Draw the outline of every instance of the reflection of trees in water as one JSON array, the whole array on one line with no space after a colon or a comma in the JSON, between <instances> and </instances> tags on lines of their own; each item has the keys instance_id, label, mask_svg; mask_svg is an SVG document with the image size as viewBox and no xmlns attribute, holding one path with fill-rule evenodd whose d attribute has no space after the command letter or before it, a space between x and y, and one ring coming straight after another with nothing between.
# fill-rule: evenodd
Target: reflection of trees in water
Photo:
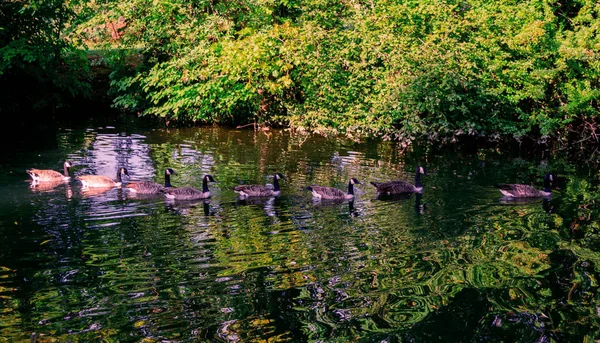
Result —
<instances>
[{"instance_id":1,"label":"reflection of trees in water","mask_svg":"<svg viewBox=\"0 0 600 343\"><path fill-rule=\"evenodd\" d=\"M368 327L384 336L389 327L392 332L403 328L405 337L420 339L439 337L450 340L462 337L470 329L475 336L484 337L491 332L498 337L528 337L533 340L546 341L563 337L575 340L578 334L597 324L593 303L597 292L593 281L597 278L593 263L586 258L583 262L552 257L560 235L566 233L564 219L555 212L561 210L550 201L516 202L514 208L502 208L491 216L481 215L471 219L463 235L451 240L442 240L428 248L428 244L410 240L410 235L405 235L406 240L394 238L399 233L370 230L369 236L358 240L367 243L370 253L362 251L376 261L386 261L386 264L352 263L352 259L338 259L344 248L334 249L336 238L324 244L323 250L336 250L338 258L329 255L322 260L332 260L337 270L345 270L336 275L316 266L313 270L316 280L331 280L327 283L317 282L306 285L309 292L297 300L302 302L308 317L320 323L325 332L319 337L324 338L333 328L344 337L359 333L356 327ZM571 329L558 313L569 313L574 318L586 318L581 325ZM451 322L462 322L462 329L453 331ZM578 297L583 307L566 305ZM543 275L552 275L550 282L544 281ZM395 247L385 245L386 240L396 243ZM318 223L312 223L312 227L323 229ZM394 216L386 205L387 216ZM565 271L579 269L579 274ZM562 334L556 334L555 329L564 330ZM307 321L305 327L316 327ZM395 216L396 223L403 217Z\"/></svg>"},{"instance_id":2,"label":"reflection of trees in water","mask_svg":"<svg viewBox=\"0 0 600 343\"><path fill-rule=\"evenodd\" d=\"M22 248L33 265L43 261L42 267L25 267L15 272L0 270L12 286L19 280L17 295L1 299L0 306L11 309L5 320L15 322L20 307L30 323L46 320L35 328L59 332L66 327L77 327L80 339L102 336L125 340L142 337L183 340L191 338L313 340L359 337L367 341L482 340L492 337L507 341L579 341L599 326L597 312L598 221L597 190L572 176L573 184L555 193L552 199L529 202L502 202L488 181L503 174L501 160L474 161L458 156L457 161L437 159L435 171L426 181L424 194L388 201L372 199L374 191L367 186L355 201L330 205L316 204L301 189L314 180L343 185L349 173L364 175L366 180L406 176L398 160L410 157L400 156L392 143L373 144L369 149L322 139L212 129L175 133L167 140L106 135L87 161L91 172L97 163L114 175L118 164L125 164L140 179L162 180L164 168L173 167L181 176L173 184L199 187L203 173L210 171L219 181L211 201L167 203L162 197L131 197L117 189L87 197L74 185L71 199L62 196L65 190L60 184L51 192L31 192L37 199L20 234L30 238L32 230L43 231ZM229 187L240 181L265 181L264 176L277 169L289 177L280 197L238 202ZM115 333L108 316L126 319L134 328ZM148 163L133 161L131 155L149 154ZM35 313L16 303L35 303ZM98 323L103 328L84 333ZM511 177L526 177L515 172Z\"/></svg>"}]
</instances>

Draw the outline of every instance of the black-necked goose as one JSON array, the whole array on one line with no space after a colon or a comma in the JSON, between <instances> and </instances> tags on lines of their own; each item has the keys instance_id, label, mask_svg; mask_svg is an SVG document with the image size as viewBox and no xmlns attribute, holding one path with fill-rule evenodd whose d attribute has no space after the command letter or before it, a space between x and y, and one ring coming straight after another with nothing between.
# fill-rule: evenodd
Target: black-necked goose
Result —
<instances>
[{"instance_id":1,"label":"black-necked goose","mask_svg":"<svg viewBox=\"0 0 600 343\"><path fill-rule=\"evenodd\" d=\"M53 170L35 169L29 169L25 171L29 174L33 181L40 182L47 182L66 181L70 179L69 172L69 168L73 165L68 161L63 162L63 175L59 172Z\"/></svg>"},{"instance_id":2,"label":"black-necked goose","mask_svg":"<svg viewBox=\"0 0 600 343\"><path fill-rule=\"evenodd\" d=\"M217 182L212 175L207 174L203 178L203 186L202 190L191 187L164 188L161 192L165 194L166 198L174 200L193 200L206 199L212 196L208 187L208 182Z\"/></svg>"},{"instance_id":3,"label":"black-necked goose","mask_svg":"<svg viewBox=\"0 0 600 343\"><path fill-rule=\"evenodd\" d=\"M354 199L354 184L361 184L361 182L355 178L350 178L348 184L348 188L347 193L339 189L332 187L313 185L306 188L311 191L314 198L323 199Z\"/></svg>"},{"instance_id":4,"label":"black-necked goose","mask_svg":"<svg viewBox=\"0 0 600 343\"><path fill-rule=\"evenodd\" d=\"M82 184L83 187L90 188L108 188L121 186L122 182L122 175L126 175L129 176L127 169L121 166L118 171L116 177L116 181L111 178L107 176L99 175L81 175L76 177Z\"/></svg>"},{"instance_id":5,"label":"black-necked goose","mask_svg":"<svg viewBox=\"0 0 600 343\"><path fill-rule=\"evenodd\" d=\"M415 181L414 185L406 181L401 180L397 180L379 183L380 182L371 182L372 185L376 187L377 193L380 195L389 195L402 194L421 193L423 190L423 186L421 180L421 175L427 175L427 171L421 166L418 166L416 170L415 177Z\"/></svg>"},{"instance_id":6,"label":"black-necked goose","mask_svg":"<svg viewBox=\"0 0 600 343\"><path fill-rule=\"evenodd\" d=\"M127 183L125 188L132 192L139 194L157 194L161 192L164 188L168 188L172 187L170 181L170 175L176 175L175 171L170 168L166 168L164 174L164 186L152 181L140 181Z\"/></svg>"},{"instance_id":7,"label":"black-necked goose","mask_svg":"<svg viewBox=\"0 0 600 343\"><path fill-rule=\"evenodd\" d=\"M272 176L274 177L273 186L272 188L268 186L264 185L239 185L234 188L234 192L238 193L241 198L252 197L262 197L277 196L280 194L280 190L279 179L285 179L283 175L279 173L276 173Z\"/></svg>"},{"instance_id":8,"label":"black-necked goose","mask_svg":"<svg viewBox=\"0 0 600 343\"><path fill-rule=\"evenodd\" d=\"M549 173L544 176L544 190L539 190L532 186L523 184L498 184L497 186L499 190L503 195L507 197L518 198L526 198L547 197L551 196L551 185L556 179L556 175Z\"/></svg>"}]
</instances>

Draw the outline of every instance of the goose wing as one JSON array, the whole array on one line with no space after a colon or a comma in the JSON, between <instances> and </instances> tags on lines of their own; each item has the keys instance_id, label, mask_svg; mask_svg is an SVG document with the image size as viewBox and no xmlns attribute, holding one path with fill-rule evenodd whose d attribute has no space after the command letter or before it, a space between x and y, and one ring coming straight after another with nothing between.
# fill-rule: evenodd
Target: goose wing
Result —
<instances>
[{"instance_id":1,"label":"goose wing","mask_svg":"<svg viewBox=\"0 0 600 343\"><path fill-rule=\"evenodd\" d=\"M345 198L347 193L339 189L332 187L318 186L314 185L307 188L313 192L313 195L315 195L319 196L324 199L332 199Z\"/></svg>"},{"instance_id":2,"label":"goose wing","mask_svg":"<svg viewBox=\"0 0 600 343\"><path fill-rule=\"evenodd\" d=\"M62 174L56 171L52 170L29 169L25 171L30 175L33 180L40 181L56 181L61 180L68 179L68 177L66 177Z\"/></svg>"},{"instance_id":3,"label":"goose wing","mask_svg":"<svg viewBox=\"0 0 600 343\"><path fill-rule=\"evenodd\" d=\"M155 182L149 181L140 181L138 182L131 182L126 185L126 188L130 189L135 192L141 194L156 194L160 192L164 187L161 185Z\"/></svg>"},{"instance_id":4,"label":"goose wing","mask_svg":"<svg viewBox=\"0 0 600 343\"><path fill-rule=\"evenodd\" d=\"M536 197L540 196L540 191L531 186L523 184L499 184L497 187L499 188L500 192L506 196L515 197Z\"/></svg>"},{"instance_id":5,"label":"goose wing","mask_svg":"<svg viewBox=\"0 0 600 343\"><path fill-rule=\"evenodd\" d=\"M97 175L82 175L77 177L77 179L80 180L84 187L93 187L104 188L113 187L119 184L107 176Z\"/></svg>"},{"instance_id":6,"label":"goose wing","mask_svg":"<svg viewBox=\"0 0 600 343\"><path fill-rule=\"evenodd\" d=\"M178 188L163 188L162 191L168 199L185 200L193 200L207 198L210 196L210 192L203 192L197 189L190 187L182 187Z\"/></svg>"},{"instance_id":7,"label":"goose wing","mask_svg":"<svg viewBox=\"0 0 600 343\"><path fill-rule=\"evenodd\" d=\"M385 194L397 194L410 193L414 193L416 190L415 186L408 182L399 180L394 180L396 181L391 181L382 183L378 183L372 182L372 183L376 188L378 193Z\"/></svg>"},{"instance_id":8,"label":"goose wing","mask_svg":"<svg viewBox=\"0 0 600 343\"><path fill-rule=\"evenodd\" d=\"M273 194L273 189L267 186L263 185L240 185L233 188L236 193L244 194L248 196L269 196Z\"/></svg>"}]
</instances>

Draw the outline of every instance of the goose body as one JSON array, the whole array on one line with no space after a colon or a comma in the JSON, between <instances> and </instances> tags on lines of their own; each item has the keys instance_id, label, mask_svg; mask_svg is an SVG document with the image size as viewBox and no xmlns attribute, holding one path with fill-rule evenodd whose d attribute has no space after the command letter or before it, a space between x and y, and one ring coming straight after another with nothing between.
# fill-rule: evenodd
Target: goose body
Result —
<instances>
[{"instance_id":1,"label":"goose body","mask_svg":"<svg viewBox=\"0 0 600 343\"><path fill-rule=\"evenodd\" d=\"M376 188L378 195L390 195L403 194L420 193L423 191L423 187L420 176L423 175L427 175L426 170L422 167L418 165L415 176L415 181L414 185L406 181L401 180L397 180L385 182L370 182Z\"/></svg>"},{"instance_id":2,"label":"goose body","mask_svg":"<svg viewBox=\"0 0 600 343\"><path fill-rule=\"evenodd\" d=\"M285 179L283 175L279 173L273 174L274 180L272 188L268 186L264 185L239 185L234 188L234 192L238 193L241 198L252 197L262 197L277 196L280 194L280 190L279 179Z\"/></svg>"},{"instance_id":3,"label":"goose body","mask_svg":"<svg viewBox=\"0 0 600 343\"><path fill-rule=\"evenodd\" d=\"M203 178L203 189L201 190L191 187L175 187L177 188L169 187L164 188L160 191L165 195L166 198L174 200L196 200L209 198L211 195L210 191L208 187L208 182L217 182L212 176L207 174Z\"/></svg>"},{"instance_id":4,"label":"goose body","mask_svg":"<svg viewBox=\"0 0 600 343\"><path fill-rule=\"evenodd\" d=\"M69 172L69 168L73 165L68 161L63 162L63 173L58 172L53 170L37 169L29 169L25 171L30 176L33 181L38 182L48 182L67 181L70 179Z\"/></svg>"},{"instance_id":5,"label":"goose body","mask_svg":"<svg viewBox=\"0 0 600 343\"><path fill-rule=\"evenodd\" d=\"M139 194L157 194L161 192L165 188L172 187L170 181L170 175L176 175L175 171L170 168L166 168L164 176L164 186L152 181L145 181L131 182L126 185L125 188L132 192Z\"/></svg>"},{"instance_id":6,"label":"goose body","mask_svg":"<svg viewBox=\"0 0 600 343\"><path fill-rule=\"evenodd\" d=\"M81 182L83 187L90 188L108 188L117 187L122 184L122 175L126 175L129 176L128 172L126 168L119 168L119 171L117 172L116 181L109 177L101 175L81 175L76 178Z\"/></svg>"},{"instance_id":7,"label":"goose body","mask_svg":"<svg viewBox=\"0 0 600 343\"><path fill-rule=\"evenodd\" d=\"M514 198L526 198L547 197L551 196L551 189L550 184L555 181L556 176L550 173L549 173L544 176L544 190L539 190L532 186L524 184L498 184L497 186L499 190L504 196Z\"/></svg>"},{"instance_id":8,"label":"goose body","mask_svg":"<svg viewBox=\"0 0 600 343\"><path fill-rule=\"evenodd\" d=\"M332 187L313 185L306 188L311 191L314 198L321 199L354 199L354 184L361 184L360 181L354 178L350 178L348 185L347 193L339 189Z\"/></svg>"},{"instance_id":9,"label":"goose body","mask_svg":"<svg viewBox=\"0 0 600 343\"><path fill-rule=\"evenodd\" d=\"M375 182L371 182L372 185L376 187L378 194L393 195L402 194L419 193L423 191L423 187L418 187L408 182L399 180L385 182L379 183Z\"/></svg>"}]
</instances>

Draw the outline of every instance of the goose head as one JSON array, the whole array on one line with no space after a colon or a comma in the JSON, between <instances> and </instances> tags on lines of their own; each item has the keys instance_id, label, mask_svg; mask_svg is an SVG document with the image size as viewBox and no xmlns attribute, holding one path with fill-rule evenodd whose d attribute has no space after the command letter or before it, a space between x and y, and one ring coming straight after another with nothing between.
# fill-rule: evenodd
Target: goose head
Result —
<instances>
[{"instance_id":1,"label":"goose head","mask_svg":"<svg viewBox=\"0 0 600 343\"><path fill-rule=\"evenodd\" d=\"M547 173L544 177L544 186L545 186L544 190L545 192L549 192L551 191L551 187L555 187L555 182L557 181L557 177L555 174L551 173Z\"/></svg>"},{"instance_id":2,"label":"goose head","mask_svg":"<svg viewBox=\"0 0 600 343\"><path fill-rule=\"evenodd\" d=\"M127 169L123 167L122 166L119 170L119 174L121 175L125 175L129 177L130 176Z\"/></svg>"},{"instance_id":3,"label":"goose head","mask_svg":"<svg viewBox=\"0 0 600 343\"><path fill-rule=\"evenodd\" d=\"M65 161L63 165L65 166L63 167L70 168L72 167L72 162L68 161Z\"/></svg>"},{"instance_id":4,"label":"goose head","mask_svg":"<svg viewBox=\"0 0 600 343\"><path fill-rule=\"evenodd\" d=\"M213 177L212 175L208 174L207 173L204 177L204 180L217 183L217 182Z\"/></svg>"},{"instance_id":5,"label":"goose head","mask_svg":"<svg viewBox=\"0 0 600 343\"><path fill-rule=\"evenodd\" d=\"M274 176L274 178L279 180L280 179L284 180L285 178L283 174L279 173L275 173Z\"/></svg>"},{"instance_id":6,"label":"goose head","mask_svg":"<svg viewBox=\"0 0 600 343\"><path fill-rule=\"evenodd\" d=\"M355 178L350 178L350 184L354 185L355 184L361 184L361 182Z\"/></svg>"},{"instance_id":7,"label":"goose head","mask_svg":"<svg viewBox=\"0 0 600 343\"><path fill-rule=\"evenodd\" d=\"M427 176L428 176L428 174L427 170L423 167L419 165L417 168L416 172L417 174L421 174Z\"/></svg>"},{"instance_id":8,"label":"goose head","mask_svg":"<svg viewBox=\"0 0 600 343\"><path fill-rule=\"evenodd\" d=\"M165 171L165 175L176 175L176 172L171 168L167 168Z\"/></svg>"},{"instance_id":9,"label":"goose head","mask_svg":"<svg viewBox=\"0 0 600 343\"><path fill-rule=\"evenodd\" d=\"M544 177L544 181L548 181L553 183L557 180L557 176L555 174L551 173L547 173Z\"/></svg>"}]
</instances>

